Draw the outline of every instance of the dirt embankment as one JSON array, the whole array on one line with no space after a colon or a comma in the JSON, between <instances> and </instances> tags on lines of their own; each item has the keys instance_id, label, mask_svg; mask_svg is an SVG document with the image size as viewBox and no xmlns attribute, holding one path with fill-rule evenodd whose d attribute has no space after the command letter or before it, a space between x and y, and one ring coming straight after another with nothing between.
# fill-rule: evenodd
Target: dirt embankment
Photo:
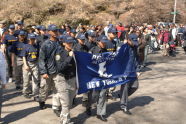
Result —
<instances>
[{"instance_id":1,"label":"dirt embankment","mask_svg":"<svg viewBox=\"0 0 186 124\"><path fill-rule=\"evenodd\" d=\"M65 23L77 24L78 23L93 24L97 24L101 22L110 21L116 22L120 21L126 24L135 23L142 23L146 22L148 23L152 23L160 21L166 21L171 22L173 17L171 13L173 10L174 0L120 0L38 0L1 0L0 5L0 20L3 19L10 20L8 21L24 20L26 24L47 24L51 22L59 25ZM177 22L182 23L186 21L186 15L183 13L186 13L186 0L178 1L177 9L178 8Z\"/></svg>"}]
</instances>

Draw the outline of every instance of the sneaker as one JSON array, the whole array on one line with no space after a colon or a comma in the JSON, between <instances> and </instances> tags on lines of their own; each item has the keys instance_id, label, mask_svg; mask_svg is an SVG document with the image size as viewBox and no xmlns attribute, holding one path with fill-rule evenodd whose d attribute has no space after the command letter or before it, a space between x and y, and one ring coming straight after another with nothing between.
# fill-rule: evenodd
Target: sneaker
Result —
<instances>
[{"instance_id":1,"label":"sneaker","mask_svg":"<svg viewBox=\"0 0 186 124\"><path fill-rule=\"evenodd\" d=\"M85 107L86 107L88 103L87 99L86 101L82 101L82 106Z\"/></svg>"},{"instance_id":2,"label":"sneaker","mask_svg":"<svg viewBox=\"0 0 186 124\"><path fill-rule=\"evenodd\" d=\"M132 114L126 107L125 108L121 108L121 109L125 114L130 115Z\"/></svg>"},{"instance_id":3,"label":"sneaker","mask_svg":"<svg viewBox=\"0 0 186 124\"><path fill-rule=\"evenodd\" d=\"M69 123L64 123L67 124L76 124L73 122L67 122ZM64 124L63 121L60 121L60 124Z\"/></svg>"},{"instance_id":4,"label":"sneaker","mask_svg":"<svg viewBox=\"0 0 186 124\"><path fill-rule=\"evenodd\" d=\"M75 105L76 103L75 97L74 99L73 97L72 105Z\"/></svg>"},{"instance_id":5,"label":"sneaker","mask_svg":"<svg viewBox=\"0 0 186 124\"><path fill-rule=\"evenodd\" d=\"M28 99L30 99L32 97L28 94L23 94L24 97Z\"/></svg>"},{"instance_id":6,"label":"sneaker","mask_svg":"<svg viewBox=\"0 0 186 124\"><path fill-rule=\"evenodd\" d=\"M91 114L91 108L87 108L86 110L86 114L89 116L91 116L92 112Z\"/></svg>"},{"instance_id":7,"label":"sneaker","mask_svg":"<svg viewBox=\"0 0 186 124\"><path fill-rule=\"evenodd\" d=\"M34 101L39 102L40 102L39 96L35 96L34 99Z\"/></svg>"},{"instance_id":8,"label":"sneaker","mask_svg":"<svg viewBox=\"0 0 186 124\"><path fill-rule=\"evenodd\" d=\"M45 102L39 102L39 106L41 110L46 109L46 107Z\"/></svg>"},{"instance_id":9,"label":"sneaker","mask_svg":"<svg viewBox=\"0 0 186 124\"><path fill-rule=\"evenodd\" d=\"M107 119L102 115L97 115L97 118L102 121L107 122Z\"/></svg>"},{"instance_id":10,"label":"sneaker","mask_svg":"<svg viewBox=\"0 0 186 124\"><path fill-rule=\"evenodd\" d=\"M16 90L22 90L21 87L22 86L16 86Z\"/></svg>"},{"instance_id":11,"label":"sneaker","mask_svg":"<svg viewBox=\"0 0 186 124\"><path fill-rule=\"evenodd\" d=\"M53 110L57 117L60 117L61 111L56 109Z\"/></svg>"},{"instance_id":12,"label":"sneaker","mask_svg":"<svg viewBox=\"0 0 186 124\"><path fill-rule=\"evenodd\" d=\"M137 72L137 76L138 78L141 74L141 72Z\"/></svg>"}]
</instances>

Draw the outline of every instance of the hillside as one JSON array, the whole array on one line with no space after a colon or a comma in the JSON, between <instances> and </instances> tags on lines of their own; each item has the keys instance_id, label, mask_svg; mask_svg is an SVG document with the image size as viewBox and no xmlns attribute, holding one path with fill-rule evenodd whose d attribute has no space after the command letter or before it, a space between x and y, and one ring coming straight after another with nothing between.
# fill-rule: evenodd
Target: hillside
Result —
<instances>
[{"instance_id":1,"label":"hillside","mask_svg":"<svg viewBox=\"0 0 186 124\"><path fill-rule=\"evenodd\" d=\"M160 21L168 21L168 22L172 21L173 15L169 14L173 11L174 0L15 0L1 0L0 5L0 20L5 19L10 21L23 20L27 24L47 24L51 22L61 25L59 24L67 23L76 24L80 22L88 24L89 23L93 24L97 24L109 20L115 22L119 21L126 24L133 23L143 23L145 22L150 23L154 23ZM176 23L186 23L186 0L178 0L178 4L177 6L179 14L178 13Z\"/></svg>"}]
</instances>

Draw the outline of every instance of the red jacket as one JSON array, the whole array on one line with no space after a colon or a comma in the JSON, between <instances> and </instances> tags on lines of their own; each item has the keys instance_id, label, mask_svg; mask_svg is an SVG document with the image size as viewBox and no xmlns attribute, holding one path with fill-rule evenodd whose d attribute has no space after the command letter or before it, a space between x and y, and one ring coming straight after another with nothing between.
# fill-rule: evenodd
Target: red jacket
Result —
<instances>
[{"instance_id":1,"label":"red jacket","mask_svg":"<svg viewBox=\"0 0 186 124\"><path fill-rule=\"evenodd\" d=\"M117 26L116 28L118 32L118 37L119 39L122 33L123 31L124 33L125 28L122 26Z\"/></svg>"}]
</instances>

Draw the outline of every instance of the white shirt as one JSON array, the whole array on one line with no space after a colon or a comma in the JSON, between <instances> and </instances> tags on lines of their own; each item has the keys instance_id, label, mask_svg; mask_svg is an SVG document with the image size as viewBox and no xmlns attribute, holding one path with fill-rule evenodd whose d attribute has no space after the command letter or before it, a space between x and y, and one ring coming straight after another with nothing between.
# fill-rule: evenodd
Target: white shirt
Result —
<instances>
[{"instance_id":1,"label":"white shirt","mask_svg":"<svg viewBox=\"0 0 186 124\"><path fill-rule=\"evenodd\" d=\"M174 38L175 40L178 32L177 28L173 28L172 31L173 40Z\"/></svg>"}]
</instances>

